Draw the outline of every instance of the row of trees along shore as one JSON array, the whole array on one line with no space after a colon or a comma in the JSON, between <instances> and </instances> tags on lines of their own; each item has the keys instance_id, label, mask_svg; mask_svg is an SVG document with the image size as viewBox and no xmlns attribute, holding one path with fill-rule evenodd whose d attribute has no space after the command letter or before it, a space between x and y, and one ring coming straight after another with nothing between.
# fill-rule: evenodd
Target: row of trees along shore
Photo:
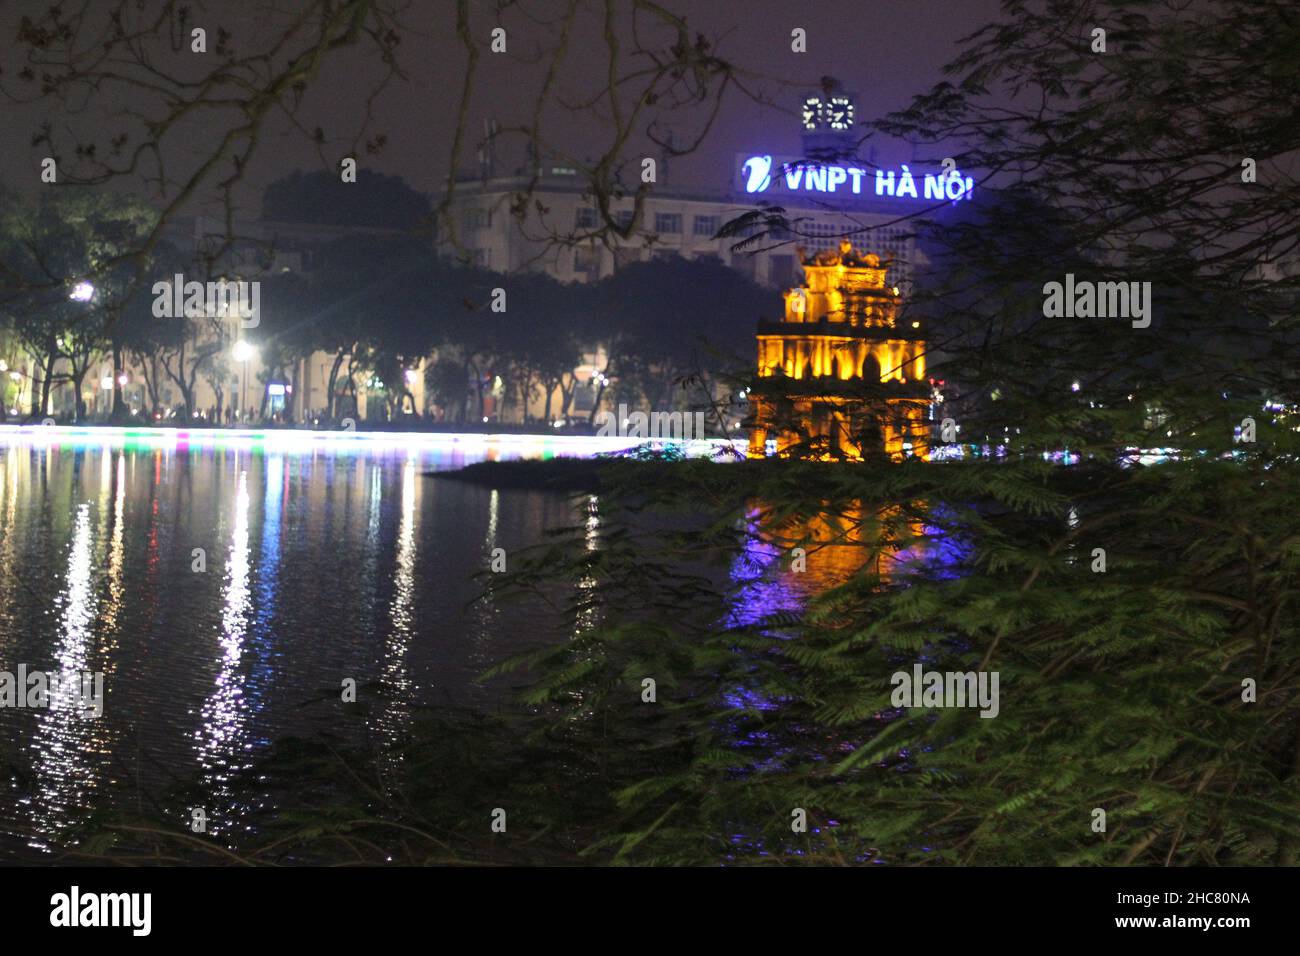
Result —
<instances>
[{"instance_id":1,"label":"row of trees along shore","mask_svg":"<svg viewBox=\"0 0 1300 956\"><path fill-rule=\"evenodd\" d=\"M720 372L751 361L755 321L780 311L780 297L715 259L658 258L626 265L605 280L588 284L559 282L537 270L505 275L438 256L419 216L380 233L349 235L345 227L307 246L309 267L294 272L250 272L260 283L260 325L244 333L261 355L263 388L272 380L294 385L300 360L318 352L327 355L326 408L310 410L333 420L355 412L357 391L373 380L384 383L386 400L374 418L392 420L413 409L405 372L422 362L427 397L450 423L478 422L484 414L486 384L501 378L501 406L525 424L530 397L543 422L573 415L578 366L599 346L607 357L593 410L615 403L667 410L701 402L681 382L704 367ZM0 286L0 334L7 338L11 358L22 351L34 358L39 381L31 390L30 418L47 415L53 386L66 381L77 395L75 418L86 420L82 392L89 374L111 358L113 369L140 368L151 405L159 408L164 387L179 394L178 415L183 422L197 416L196 387L205 379L216 390L229 387L237 364L232 356L236 324L218 317L155 317L153 285L179 274L202 282L232 274L198 251L161 240L143 256L139 251L157 216L145 202L84 187L49 191L34 202L0 194L0 236L7 272ZM320 201L330 182L319 175L295 176L267 190L266 214L309 218L303 210L338 207ZM361 209L428 207L428 200L389 177L375 176L381 200ZM89 303L70 298L70 290L88 277L96 292ZM111 420L125 419L120 383L115 381ZM333 221L371 227L375 220L336 214ZM253 247L269 267L276 246L269 242Z\"/></svg>"}]
</instances>

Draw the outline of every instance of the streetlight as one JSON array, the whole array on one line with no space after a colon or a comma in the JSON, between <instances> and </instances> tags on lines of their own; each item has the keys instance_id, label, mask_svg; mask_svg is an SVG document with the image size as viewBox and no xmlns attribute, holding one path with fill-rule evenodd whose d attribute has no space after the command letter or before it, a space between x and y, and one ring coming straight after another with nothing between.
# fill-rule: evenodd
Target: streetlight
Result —
<instances>
[{"instance_id":1,"label":"streetlight","mask_svg":"<svg viewBox=\"0 0 1300 956\"><path fill-rule=\"evenodd\" d=\"M256 358L258 354L257 349L245 340L241 339L235 342L232 351L232 356L235 361L242 363L243 367L241 382L241 399L240 406L241 414L246 408L246 391L248 372L248 362Z\"/></svg>"},{"instance_id":2,"label":"streetlight","mask_svg":"<svg viewBox=\"0 0 1300 956\"><path fill-rule=\"evenodd\" d=\"M77 283L69 292L69 300L81 303L89 303L95 295L95 287L90 282L82 281ZM78 421L81 417L80 411L83 406L83 396L74 395L74 400ZM56 340L56 344L61 348L66 348L61 337Z\"/></svg>"}]
</instances>

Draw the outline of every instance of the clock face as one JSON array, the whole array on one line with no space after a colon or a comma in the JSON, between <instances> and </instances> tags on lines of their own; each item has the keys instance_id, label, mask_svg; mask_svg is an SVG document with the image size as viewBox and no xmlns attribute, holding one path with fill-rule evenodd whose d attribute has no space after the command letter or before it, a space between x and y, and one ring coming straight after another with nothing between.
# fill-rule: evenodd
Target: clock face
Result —
<instances>
[{"instance_id":1,"label":"clock face","mask_svg":"<svg viewBox=\"0 0 1300 956\"><path fill-rule=\"evenodd\" d=\"M846 97L836 97L831 99L830 103L826 111L828 124L831 129L838 130L848 130L853 126L854 118L854 106L851 100Z\"/></svg>"},{"instance_id":2,"label":"clock face","mask_svg":"<svg viewBox=\"0 0 1300 956\"><path fill-rule=\"evenodd\" d=\"M817 128L822 118L823 112L823 103L818 97L810 97L804 100L802 108L802 125L805 130L813 130Z\"/></svg>"},{"instance_id":3,"label":"clock face","mask_svg":"<svg viewBox=\"0 0 1300 956\"><path fill-rule=\"evenodd\" d=\"M854 122L854 105L851 98L844 96L833 97L827 103L815 95L803 100L801 117L803 128L808 131L823 129L842 131L852 129Z\"/></svg>"}]
</instances>

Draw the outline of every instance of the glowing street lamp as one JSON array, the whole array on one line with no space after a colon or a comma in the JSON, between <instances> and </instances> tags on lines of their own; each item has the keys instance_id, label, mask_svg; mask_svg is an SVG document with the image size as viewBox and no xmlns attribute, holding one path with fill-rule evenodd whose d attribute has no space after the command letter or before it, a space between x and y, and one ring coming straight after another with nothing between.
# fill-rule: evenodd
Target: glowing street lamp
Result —
<instances>
[{"instance_id":1,"label":"glowing street lamp","mask_svg":"<svg viewBox=\"0 0 1300 956\"><path fill-rule=\"evenodd\" d=\"M234 360L243 364L243 370L241 378L240 403L240 409L241 415L247 407L247 394L248 362L257 357L258 353L257 349L245 340L239 339L232 348L232 356Z\"/></svg>"},{"instance_id":2,"label":"glowing street lamp","mask_svg":"<svg viewBox=\"0 0 1300 956\"><path fill-rule=\"evenodd\" d=\"M234 343L232 350L232 356L236 362L246 363L257 356L257 349L246 341L241 339Z\"/></svg>"},{"instance_id":3,"label":"glowing street lamp","mask_svg":"<svg viewBox=\"0 0 1300 956\"><path fill-rule=\"evenodd\" d=\"M95 289L91 283L83 281L76 284L69 294L69 298L74 301L83 302L88 302L94 297Z\"/></svg>"}]
</instances>

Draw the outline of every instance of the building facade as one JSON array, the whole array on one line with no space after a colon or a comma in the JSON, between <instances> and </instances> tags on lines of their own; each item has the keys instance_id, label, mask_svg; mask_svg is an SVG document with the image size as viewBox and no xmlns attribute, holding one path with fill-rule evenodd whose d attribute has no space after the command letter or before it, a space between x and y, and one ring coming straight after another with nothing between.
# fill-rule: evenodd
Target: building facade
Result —
<instances>
[{"instance_id":1,"label":"building facade","mask_svg":"<svg viewBox=\"0 0 1300 956\"><path fill-rule=\"evenodd\" d=\"M835 250L841 237L850 236L856 245L874 250L894 261L894 282L907 287L917 255L905 217L908 210L873 196L831 195L813 189L791 195L747 191L749 154L735 154L727 183L715 190L679 191L667 185L652 188L642 200L639 220L633 220L637 205L631 197L612 200L616 223L633 228L628 236L592 235L601 229L600 215L576 168L543 163L535 185L523 170L512 176L461 179L451 202L456 235L439 237L439 250L442 255L460 256L483 268L506 273L540 270L561 281L593 282L612 275L621 266L660 257L714 257L766 287L786 289L798 280L798 246L810 251ZM720 227L765 202L781 205L788 225L776 227L747 249L733 249L741 239L758 231L759 226L738 237L718 237ZM512 212L518 197L531 188L531 203L522 222Z\"/></svg>"},{"instance_id":2,"label":"building facade","mask_svg":"<svg viewBox=\"0 0 1300 956\"><path fill-rule=\"evenodd\" d=\"M804 97L800 107L800 156L758 152L764 145L756 135L756 151L737 153L719 171L716 188L679 189L665 176L651 184L639 202L628 196L609 201L620 235L607 228L579 169L559 163L537 160L507 176L496 175L489 141L478 175L462 175L451 194L451 234L437 238L439 252L506 274L539 270L562 282L593 282L606 278L625 265L661 257L714 258L764 286L784 290L797 286L810 258L822 253L837 255L842 238L888 262L888 283L906 297L915 271L924 264L912 235L912 218L937 204L969 200L974 183L950 169L877 168L873 160L854 160L855 97L835 87ZM738 235L718 236L724 224L761 209L781 209L779 221L756 222ZM591 342L575 375L584 386L603 371L599 342ZM738 243L760 231L764 233L738 249ZM590 399L592 388L578 388L578 395ZM808 281L822 282L814 268ZM661 159L656 172L664 174L667 166ZM890 439L901 450L902 440Z\"/></svg>"}]
</instances>

